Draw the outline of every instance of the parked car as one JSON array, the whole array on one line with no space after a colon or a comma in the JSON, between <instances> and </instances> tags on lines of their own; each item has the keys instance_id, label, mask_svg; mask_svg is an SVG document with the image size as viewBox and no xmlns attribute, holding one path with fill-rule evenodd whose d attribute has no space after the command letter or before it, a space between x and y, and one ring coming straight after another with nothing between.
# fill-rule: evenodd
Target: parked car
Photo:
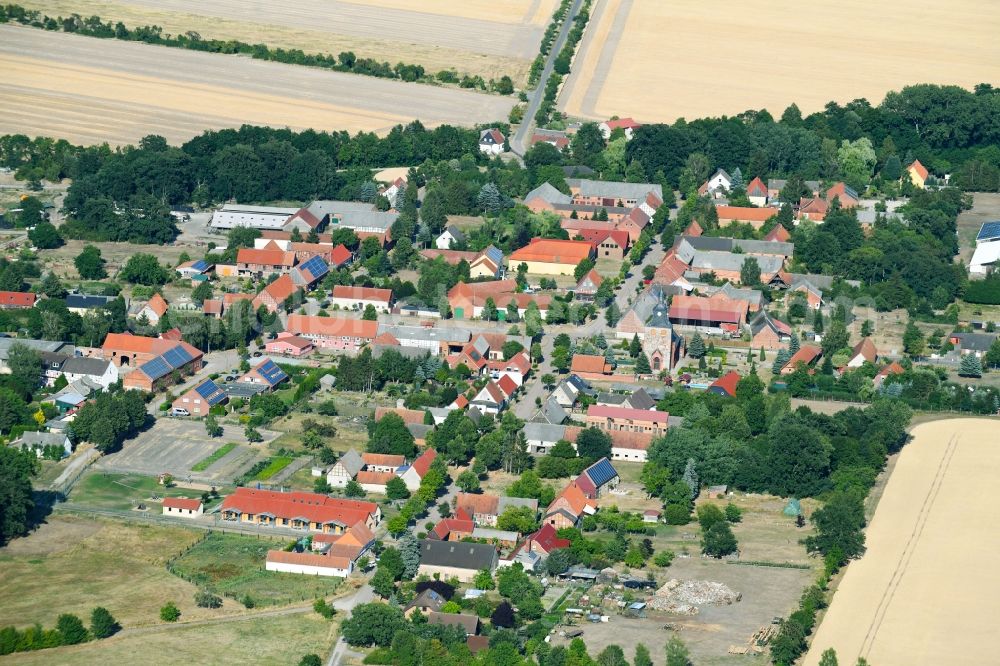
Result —
<instances>
[{"instance_id":1,"label":"parked car","mask_svg":"<svg viewBox=\"0 0 1000 666\"><path fill-rule=\"evenodd\" d=\"M629 589L655 589L657 586L656 581L633 579L624 581L623 586Z\"/></svg>"}]
</instances>

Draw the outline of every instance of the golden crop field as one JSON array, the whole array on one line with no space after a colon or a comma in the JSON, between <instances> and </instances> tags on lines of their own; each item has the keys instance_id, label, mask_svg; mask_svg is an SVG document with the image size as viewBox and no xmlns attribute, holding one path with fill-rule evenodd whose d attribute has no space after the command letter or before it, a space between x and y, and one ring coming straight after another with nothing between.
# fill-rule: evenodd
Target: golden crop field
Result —
<instances>
[{"instance_id":1,"label":"golden crop field","mask_svg":"<svg viewBox=\"0 0 1000 666\"><path fill-rule=\"evenodd\" d=\"M913 440L902 450L867 532L867 553L849 566L818 629L805 664L818 665L822 651L833 646L842 664L853 664L860 655L873 664L996 664L995 619L1000 612L1000 535L995 528L989 491L1000 472L1000 450L997 446L997 419L949 419L922 424L913 429Z\"/></svg>"},{"instance_id":2,"label":"golden crop field","mask_svg":"<svg viewBox=\"0 0 1000 666\"><path fill-rule=\"evenodd\" d=\"M338 53L352 50L361 58L420 64L432 72L451 68L493 79L506 74L523 81L531 60L537 54L541 36L555 8L556 0L508 0L499 3L477 0L454 2L447 0L365 0L289 0L285 2L226 0L26 0L21 5L53 16L96 15L106 20L121 21L130 27L158 25L168 34L198 33L204 39L238 40L278 47L300 49L308 53Z\"/></svg>"},{"instance_id":3,"label":"golden crop field","mask_svg":"<svg viewBox=\"0 0 1000 666\"><path fill-rule=\"evenodd\" d=\"M648 122L671 122L676 119L737 114L749 109L767 108L776 117L793 101L804 113L820 110L830 100L843 103L863 97L877 105L888 91L917 83L955 84L970 87L979 82L1000 82L1000 4L966 0L944 3L933 0L798 2L791 0L754 0L722 6L693 0L596 0L588 30L560 99L560 107L572 116L602 119L616 115Z\"/></svg>"},{"instance_id":4,"label":"golden crop field","mask_svg":"<svg viewBox=\"0 0 1000 666\"><path fill-rule=\"evenodd\" d=\"M451 88L441 88L277 63L128 42L93 38L9 25L0 26L0 97L3 101L0 134L17 133L57 137L80 143L133 143L147 134L160 134L172 142L182 142L206 130L252 124L302 129L386 132L394 125L419 119L430 127L444 123L464 125L506 118L515 99Z\"/></svg>"}]
</instances>

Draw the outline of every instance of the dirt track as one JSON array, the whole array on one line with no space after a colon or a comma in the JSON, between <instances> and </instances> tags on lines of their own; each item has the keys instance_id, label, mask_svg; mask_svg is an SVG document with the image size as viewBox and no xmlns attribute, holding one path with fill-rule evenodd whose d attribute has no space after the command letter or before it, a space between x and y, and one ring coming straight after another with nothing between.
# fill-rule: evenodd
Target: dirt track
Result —
<instances>
[{"instance_id":1,"label":"dirt track","mask_svg":"<svg viewBox=\"0 0 1000 666\"><path fill-rule=\"evenodd\" d=\"M867 532L867 553L858 561L851 563L818 630L805 664L817 665L823 649L834 647L842 664L853 664L860 655L873 664L996 664L995 619L1000 612L1000 533L994 528L989 489L1000 472L1000 449L996 445L996 419L952 419L922 424L913 430L914 440L902 450Z\"/></svg>"},{"instance_id":2,"label":"dirt track","mask_svg":"<svg viewBox=\"0 0 1000 666\"><path fill-rule=\"evenodd\" d=\"M52 136L82 143L131 143L148 134L161 134L172 142L181 142L209 128L236 127L246 123L305 129L385 132L394 125L416 118L431 126L444 123L465 125L505 118L514 99L288 65L142 44L75 36L7 25L0 27L0 91L4 112L0 117L0 132Z\"/></svg>"},{"instance_id":3,"label":"dirt track","mask_svg":"<svg viewBox=\"0 0 1000 666\"><path fill-rule=\"evenodd\" d=\"M831 99L843 104L861 96L879 104L887 91L916 83L971 85L1000 80L1000 4L963 0L944 4L933 0L888 0L876 3L854 0L802 4L791 0L752 0L724 8L693 0L597 0L587 34L560 100L560 107L571 115L596 118L628 115L647 122L741 113L745 110L767 108L777 117L793 101L804 113L819 110Z\"/></svg>"},{"instance_id":4,"label":"dirt track","mask_svg":"<svg viewBox=\"0 0 1000 666\"><path fill-rule=\"evenodd\" d=\"M493 78L506 74L520 78L537 52L541 36L556 0L511 0L500 4L482 0L465 0L459 4L448 0L360 0L352 3L339 0L289 0L279 3L260 0L80 0L25 0L25 6L54 16L75 13L85 16L96 14L106 20L121 21L130 27L154 24L162 27L165 33L180 34L193 30L204 38L232 39L287 48L297 48L310 53L337 53L351 49L360 57L395 63L401 61L422 64L433 72L451 67Z\"/></svg>"}]
</instances>

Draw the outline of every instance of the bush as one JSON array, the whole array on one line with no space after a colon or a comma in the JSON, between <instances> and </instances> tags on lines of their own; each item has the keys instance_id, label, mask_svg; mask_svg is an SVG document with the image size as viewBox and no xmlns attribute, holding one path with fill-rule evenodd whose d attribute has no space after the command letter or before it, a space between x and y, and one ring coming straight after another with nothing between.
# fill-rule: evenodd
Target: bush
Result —
<instances>
[{"instance_id":1,"label":"bush","mask_svg":"<svg viewBox=\"0 0 1000 666\"><path fill-rule=\"evenodd\" d=\"M725 517L728 522L733 523L739 523L742 519L742 511L738 506L731 502L725 506Z\"/></svg>"},{"instance_id":2,"label":"bush","mask_svg":"<svg viewBox=\"0 0 1000 666\"><path fill-rule=\"evenodd\" d=\"M326 619L332 619L336 613L335 609L327 603L325 599L319 598L314 601L313 607L315 611Z\"/></svg>"},{"instance_id":3,"label":"bush","mask_svg":"<svg viewBox=\"0 0 1000 666\"><path fill-rule=\"evenodd\" d=\"M667 567L671 565L675 555L672 551L661 551L655 555L653 561L656 566L663 567Z\"/></svg>"},{"instance_id":4,"label":"bush","mask_svg":"<svg viewBox=\"0 0 1000 666\"><path fill-rule=\"evenodd\" d=\"M691 519L690 510L685 506L677 504L672 504L665 507L663 514L665 522L669 525L685 525L689 523Z\"/></svg>"},{"instance_id":5,"label":"bush","mask_svg":"<svg viewBox=\"0 0 1000 666\"><path fill-rule=\"evenodd\" d=\"M95 638L100 639L106 638L112 636L122 628L109 611L102 607L95 607L92 612L90 629L91 633Z\"/></svg>"},{"instance_id":6,"label":"bush","mask_svg":"<svg viewBox=\"0 0 1000 666\"><path fill-rule=\"evenodd\" d=\"M72 645L85 642L89 639L89 635L80 618L72 614L63 614L58 617L57 624L57 628L63 645Z\"/></svg>"},{"instance_id":7,"label":"bush","mask_svg":"<svg viewBox=\"0 0 1000 666\"><path fill-rule=\"evenodd\" d=\"M174 602L169 602L159 610L160 619L166 622L176 622L179 618L181 614Z\"/></svg>"},{"instance_id":8,"label":"bush","mask_svg":"<svg viewBox=\"0 0 1000 666\"><path fill-rule=\"evenodd\" d=\"M195 603L198 607L205 608L220 608L222 605L222 598L205 590L200 590L194 594Z\"/></svg>"},{"instance_id":9,"label":"bush","mask_svg":"<svg viewBox=\"0 0 1000 666\"><path fill-rule=\"evenodd\" d=\"M248 594L241 599L241 603L243 604L245 608L249 609L253 609L256 605L255 600Z\"/></svg>"}]
</instances>

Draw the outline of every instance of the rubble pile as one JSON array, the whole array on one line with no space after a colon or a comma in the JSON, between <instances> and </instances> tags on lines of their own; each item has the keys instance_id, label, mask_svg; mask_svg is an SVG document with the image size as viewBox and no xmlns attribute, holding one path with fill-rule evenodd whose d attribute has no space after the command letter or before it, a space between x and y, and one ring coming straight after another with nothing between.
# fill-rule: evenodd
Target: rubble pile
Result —
<instances>
[{"instance_id":1,"label":"rubble pile","mask_svg":"<svg viewBox=\"0 0 1000 666\"><path fill-rule=\"evenodd\" d=\"M724 584L710 581L696 580L680 581L676 579L671 579L655 592L649 602L649 607L656 610L685 615L694 615L698 613L701 605L716 605L731 604L741 599L741 594L734 591Z\"/></svg>"}]
</instances>

